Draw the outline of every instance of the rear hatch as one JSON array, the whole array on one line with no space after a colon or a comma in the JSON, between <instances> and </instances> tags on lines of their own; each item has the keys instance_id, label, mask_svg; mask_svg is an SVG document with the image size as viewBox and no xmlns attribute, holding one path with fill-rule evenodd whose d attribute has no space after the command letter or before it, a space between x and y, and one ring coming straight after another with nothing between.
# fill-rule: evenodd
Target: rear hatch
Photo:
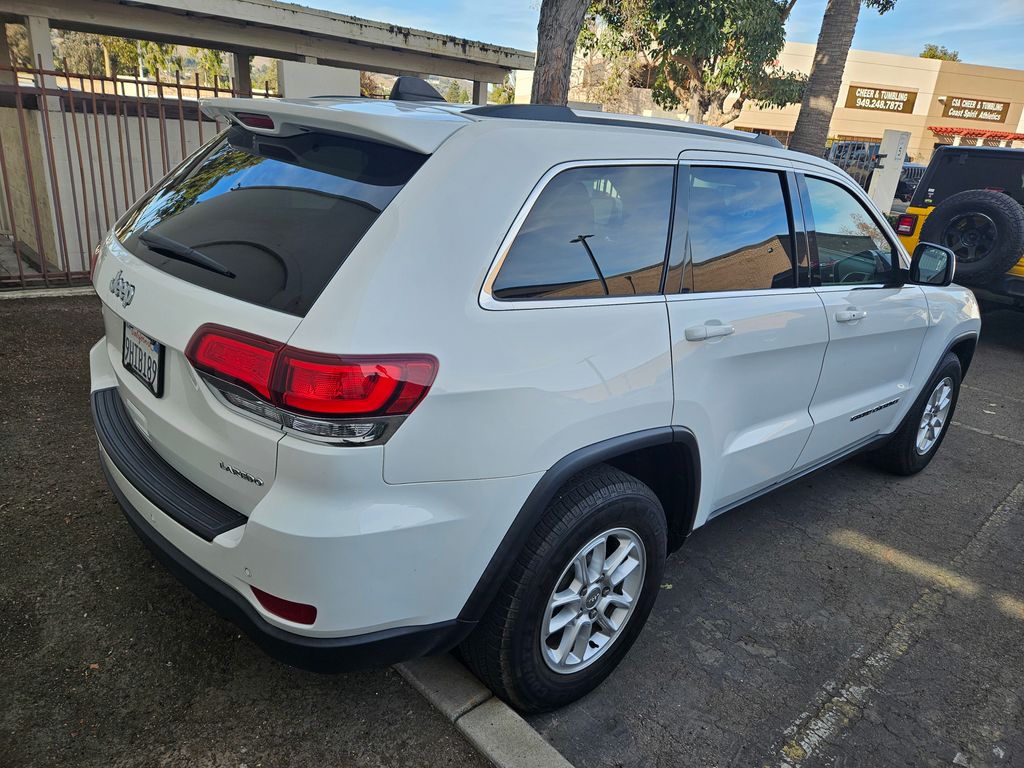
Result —
<instances>
[{"instance_id":1,"label":"rear hatch","mask_svg":"<svg viewBox=\"0 0 1024 768\"><path fill-rule=\"evenodd\" d=\"M333 103L331 120L300 122L309 105L293 108L281 102L268 105L256 131L236 123L188 160L133 207L105 240L94 278L103 307L108 352L122 398L137 427L161 457L194 484L240 512L248 515L273 484L281 429L231 410L201 379L185 357L189 342L201 325L215 324L284 344L330 280L380 214L429 155L380 140L402 115L388 113L372 124L374 140L367 140L365 112L354 127L344 122L344 109ZM210 109L233 117L239 105L252 109L254 103L224 100Z\"/></svg>"}]
</instances>

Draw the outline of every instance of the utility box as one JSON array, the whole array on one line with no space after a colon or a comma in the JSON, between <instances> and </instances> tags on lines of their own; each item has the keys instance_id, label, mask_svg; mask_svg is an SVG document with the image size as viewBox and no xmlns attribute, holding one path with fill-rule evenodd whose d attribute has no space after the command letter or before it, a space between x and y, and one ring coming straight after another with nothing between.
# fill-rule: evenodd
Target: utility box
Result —
<instances>
[{"instance_id":1,"label":"utility box","mask_svg":"<svg viewBox=\"0 0 1024 768\"><path fill-rule=\"evenodd\" d=\"M891 130L885 130L878 153L878 165L872 172L867 194L882 212L889 212L892 207L898 185L902 172L911 136L911 132Z\"/></svg>"}]
</instances>

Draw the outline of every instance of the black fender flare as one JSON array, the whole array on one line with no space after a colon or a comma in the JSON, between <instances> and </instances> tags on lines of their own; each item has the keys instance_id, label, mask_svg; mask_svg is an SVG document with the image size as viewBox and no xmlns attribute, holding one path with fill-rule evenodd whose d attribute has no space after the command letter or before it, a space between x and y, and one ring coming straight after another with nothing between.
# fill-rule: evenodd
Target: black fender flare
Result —
<instances>
[{"instance_id":1,"label":"black fender flare","mask_svg":"<svg viewBox=\"0 0 1024 768\"><path fill-rule=\"evenodd\" d=\"M561 459L545 472L529 495L504 536L459 614L458 621L475 624L484 614L545 511L568 480L585 469L635 451L656 446L679 444L687 447L690 458L692 477L691 518L686 529L687 533L692 530L700 492L700 457L696 437L688 428L677 426L663 426L639 431L608 439L577 449Z\"/></svg>"}]
</instances>

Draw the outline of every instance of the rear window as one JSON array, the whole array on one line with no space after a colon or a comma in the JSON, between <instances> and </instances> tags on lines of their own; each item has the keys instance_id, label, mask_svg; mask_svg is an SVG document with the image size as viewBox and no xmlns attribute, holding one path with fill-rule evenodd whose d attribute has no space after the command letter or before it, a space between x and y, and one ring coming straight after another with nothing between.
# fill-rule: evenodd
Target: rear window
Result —
<instances>
[{"instance_id":1,"label":"rear window","mask_svg":"<svg viewBox=\"0 0 1024 768\"><path fill-rule=\"evenodd\" d=\"M169 274L212 291L297 316L304 316L353 248L428 156L399 148L332 134L308 133L287 137L259 136L235 126L182 167L132 209L116 229L119 240L140 259Z\"/></svg>"},{"instance_id":2,"label":"rear window","mask_svg":"<svg viewBox=\"0 0 1024 768\"><path fill-rule=\"evenodd\" d=\"M990 153L984 150L972 151L946 151L939 152L915 193L912 205L921 207L936 205L951 196L960 192L979 189L1003 192L1024 206L1024 151L1009 150Z\"/></svg>"}]
</instances>

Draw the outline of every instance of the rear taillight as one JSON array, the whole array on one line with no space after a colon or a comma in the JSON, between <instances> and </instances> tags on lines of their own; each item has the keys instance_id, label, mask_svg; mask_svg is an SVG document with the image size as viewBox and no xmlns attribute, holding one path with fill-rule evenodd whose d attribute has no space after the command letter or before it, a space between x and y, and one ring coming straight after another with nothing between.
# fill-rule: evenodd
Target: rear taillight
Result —
<instances>
[{"instance_id":1,"label":"rear taillight","mask_svg":"<svg viewBox=\"0 0 1024 768\"><path fill-rule=\"evenodd\" d=\"M345 358L286 349L281 354L275 385L280 404L290 410L320 415L360 416L404 415L411 412L427 392L436 374L437 363L433 357L417 355Z\"/></svg>"},{"instance_id":2,"label":"rear taillight","mask_svg":"<svg viewBox=\"0 0 1024 768\"><path fill-rule=\"evenodd\" d=\"M186 350L186 356L196 369L248 388L267 399L271 398L270 383L276 355L283 345L263 338L219 326L206 325L202 327L193 337Z\"/></svg>"},{"instance_id":3,"label":"rear taillight","mask_svg":"<svg viewBox=\"0 0 1024 768\"><path fill-rule=\"evenodd\" d=\"M901 235L912 235L915 230L918 218L918 216L914 214L903 214L898 217L896 229L897 233Z\"/></svg>"},{"instance_id":4,"label":"rear taillight","mask_svg":"<svg viewBox=\"0 0 1024 768\"><path fill-rule=\"evenodd\" d=\"M291 601L271 594L250 585L251 590L262 607L270 613L281 618L298 624L311 625L315 622L317 611L316 606Z\"/></svg>"},{"instance_id":5,"label":"rear taillight","mask_svg":"<svg viewBox=\"0 0 1024 768\"><path fill-rule=\"evenodd\" d=\"M264 338L216 325L204 325L195 333L186 350L186 356L193 366L228 403L252 416L273 422L308 437L342 443L365 443L381 439L397 426L395 418L409 415L429 391L437 371L437 359L429 355L340 356L298 350Z\"/></svg>"}]
</instances>

